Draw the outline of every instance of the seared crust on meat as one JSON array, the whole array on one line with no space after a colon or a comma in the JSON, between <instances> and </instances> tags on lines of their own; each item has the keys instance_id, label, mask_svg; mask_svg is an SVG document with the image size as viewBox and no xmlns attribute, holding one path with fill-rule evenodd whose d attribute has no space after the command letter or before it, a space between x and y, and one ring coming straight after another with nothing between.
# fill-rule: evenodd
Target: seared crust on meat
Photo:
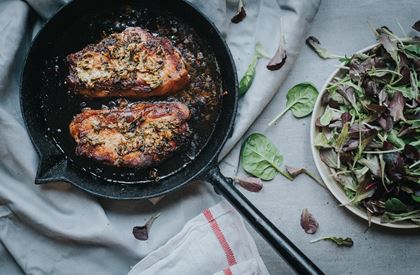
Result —
<instances>
[{"instance_id":1,"label":"seared crust on meat","mask_svg":"<svg viewBox=\"0 0 420 275\"><path fill-rule=\"evenodd\" d=\"M67 82L70 88L76 93L84 95L90 98L117 97L125 97L140 98L165 95L182 89L189 82L189 76L184 62L180 53L167 38L154 36L148 32L138 27L128 27L123 32L111 34L96 44L89 45L80 51L69 55L67 59L70 67Z\"/></svg>"},{"instance_id":2,"label":"seared crust on meat","mask_svg":"<svg viewBox=\"0 0 420 275\"><path fill-rule=\"evenodd\" d=\"M69 127L71 135L77 143L76 154L100 161L106 164L116 166L144 168L156 165L166 159L174 152L178 150L186 141L189 134L189 128L187 122L190 116L190 111L186 105L176 102L162 102L158 103L135 103L114 109L102 110L84 110L74 118Z\"/></svg>"}]
</instances>

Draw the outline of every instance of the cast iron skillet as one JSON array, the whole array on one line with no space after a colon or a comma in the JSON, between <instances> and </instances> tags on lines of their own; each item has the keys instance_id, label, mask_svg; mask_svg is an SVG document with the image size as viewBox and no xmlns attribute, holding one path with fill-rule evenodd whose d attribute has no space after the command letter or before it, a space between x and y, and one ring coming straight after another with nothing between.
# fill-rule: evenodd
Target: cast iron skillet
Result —
<instances>
[{"instance_id":1,"label":"cast iron skillet","mask_svg":"<svg viewBox=\"0 0 420 275\"><path fill-rule=\"evenodd\" d=\"M217 158L220 151L232 130L236 112L238 99L237 80L235 65L227 45L221 35L207 17L183 0L126 1L112 0L75 0L63 8L52 18L47 22L34 40L27 58L21 85L21 109L28 132L39 156L40 160L35 183L38 184L61 181L68 182L92 194L113 199L141 199L162 196L194 180L206 180L211 182L214 186L285 259L296 271L302 274L323 274L320 270L235 188L231 179L223 177L217 166ZM114 9L122 5L129 5L135 7L145 7L161 11L169 11L182 19L192 26L200 36L204 37L215 53L221 72L223 89L228 92L223 98L221 114L218 120L215 131L202 151L185 167L155 182L147 182L138 183L136 174L132 175L131 180L124 181L117 177L113 180L106 180L96 176L91 172L86 171L81 163L73 162L67 155L66 151L57 144L50 135L48 124L40 110L44 101L41 99L53 95L51 90L42 88L47 84L40 81L54 82L55 78L63 76L53 74L45 79L46 69L46 62L57 47L65 54L75 51L93 42L85 34L83 26L77 25L79 29L74 29L75 23L83 16L89 16L106 9ZM61 37L66 30L66 42L61 43L55 39L60 33ZM65 97L56 106L65 106ZM65 108L60 107L56 112L67 112Z\"/></svg>"}]
</instances>

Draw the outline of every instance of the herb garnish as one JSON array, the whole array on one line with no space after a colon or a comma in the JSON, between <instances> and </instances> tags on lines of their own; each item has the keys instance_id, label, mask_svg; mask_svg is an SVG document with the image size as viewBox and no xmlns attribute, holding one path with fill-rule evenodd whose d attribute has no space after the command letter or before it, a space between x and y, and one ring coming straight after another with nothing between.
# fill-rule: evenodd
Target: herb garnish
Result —
<instances>
[{"instance_id":1,"label":"herb garnish","mask_svg":"<svg viewBox=\"0 0 420 275\"><path fill-rule=\"evenodd\" d=\"M320 149L320 159L331 169L333 178L340 184L351 203L366 208L369 216L374 215L381 217L382 222L393 222L410 221L418 224L420 220L420 167L420 98L419 94L420 82L418 81L420 72L420 40L416 38L401 39L384 26L376 30L379 45L362 54L356 54L348 58L346 67L332 80L323 96L321 104L325 109L318 119L316 125L319 131L313 144Z\"/></svg>"},{"instance_id":2,"label":"herb garnish","mask_svg":"<svg viewBox=\"0 0 420 275\"><path fill-rule=\"evenodd\" d=\"M285 110L275 117L268 125L270 126L273 124L290 109L292 110L292 113L295 117L300 118L307 116L311 113L315 104L316 99L318 95L318 91L314 85L308 82L304 82L296 85L289 90L287 94L287 102Z\"/></svg>"},{"instance_id":3,"label":"herb garnish","mask_svg":"<svg viewBox=\"0 0 420 275\"><path fill-rule=\"evenodd\" d=\"M248 67L247 70L244 75L241 79L239 83L239 96L243 96L248 91L251 86L255 76L256 72L256 67L258 60L262 58L267 56L261 44L258 41L255 46L255 52L251 63Z\"/></svg>"},{"instance_id":4,"label":"herb garnish","mask_svg":"<svg viewBox=\"0 0 420 275\"><path fill-rule=\"evenodd\" d=\"M253 133L247 138L242 146L240 157L240 161L244 170L249 173L255 176L264 180L271 180L279 173L281 174L290 180L293 180L293 178L289 176L287 172L286 172L280 167L283 161L283 157L278 151L276 147L272 144L268 138L263 135L259 133Z\"/></svg>"}]
</instances>

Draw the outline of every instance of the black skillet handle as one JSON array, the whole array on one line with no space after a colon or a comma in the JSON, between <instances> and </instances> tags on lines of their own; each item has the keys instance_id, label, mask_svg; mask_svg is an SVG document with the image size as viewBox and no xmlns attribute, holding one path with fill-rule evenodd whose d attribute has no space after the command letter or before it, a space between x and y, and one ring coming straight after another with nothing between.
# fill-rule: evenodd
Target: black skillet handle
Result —
<instances>
[{"instance_id":1,"label":"black skillet handle","mask_svg":"<svg viewBox=\"0 0 420 275\"><path fill-rule=\"evenodd\" d=\"M210 182L248 221L265 239L290 265L298 274L325 274L306 256L284 235L243 195L233 185L233 180L222 175L218 167L214 165L207 173L206 180Z\"/></svg>"}]
</instances>

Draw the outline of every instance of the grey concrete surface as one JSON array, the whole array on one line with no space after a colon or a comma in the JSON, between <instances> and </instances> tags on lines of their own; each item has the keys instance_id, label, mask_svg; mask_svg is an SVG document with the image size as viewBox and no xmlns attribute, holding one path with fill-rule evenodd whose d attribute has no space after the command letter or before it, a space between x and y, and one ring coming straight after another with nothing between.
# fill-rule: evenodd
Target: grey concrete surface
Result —
<instances>
[{"instance_id":1,"label":"grey concrete surface","mask_svg":"<svg viewBox=\"0 0 420 275\"><path fill-rule=\"evenodd\" d=\"M338 206L338 202L332 195L305 176L298 177L293 183L278 175L274 180L265 184L264 189L259 193L244 192L259 208L266 215L327 274L420 274L420 263L418 259L420 248L420 230L393 230L376 226L368 229L367 222L355 216L343 207ZM309 32L320 40L323 45L335 53L348 55L375 42L375 38L368 24L377 27L386 25L400 36L401 32L396 22L398 20L406 32L410 32L411 26L415 21L420 20L420 1L374 1L356 0L350 1L324 0ZM266 134L277 146L284 156L285 163L294 166L304 166L316 172L310 149L309 129L310 117L296 120L289 111L274 127L267 127L267 123L285 107L287 90L296 84L305 81L311 81L320 89L325 81L335 68L339 61L325 61L316 56L307 46L303 45L301 53L290 75L270 104L255 123L248 133L258 131ZM293 272L254 231L253 231L260 252L271 274L289 274ZM313 236L304 233L299 224L300 215L302 208L309 208L320 224L319 231ZM351 237L354 241L353 248L340 248L329 242L309 243L313 239L329 235Z\"/></svg>"}]
</instances>

